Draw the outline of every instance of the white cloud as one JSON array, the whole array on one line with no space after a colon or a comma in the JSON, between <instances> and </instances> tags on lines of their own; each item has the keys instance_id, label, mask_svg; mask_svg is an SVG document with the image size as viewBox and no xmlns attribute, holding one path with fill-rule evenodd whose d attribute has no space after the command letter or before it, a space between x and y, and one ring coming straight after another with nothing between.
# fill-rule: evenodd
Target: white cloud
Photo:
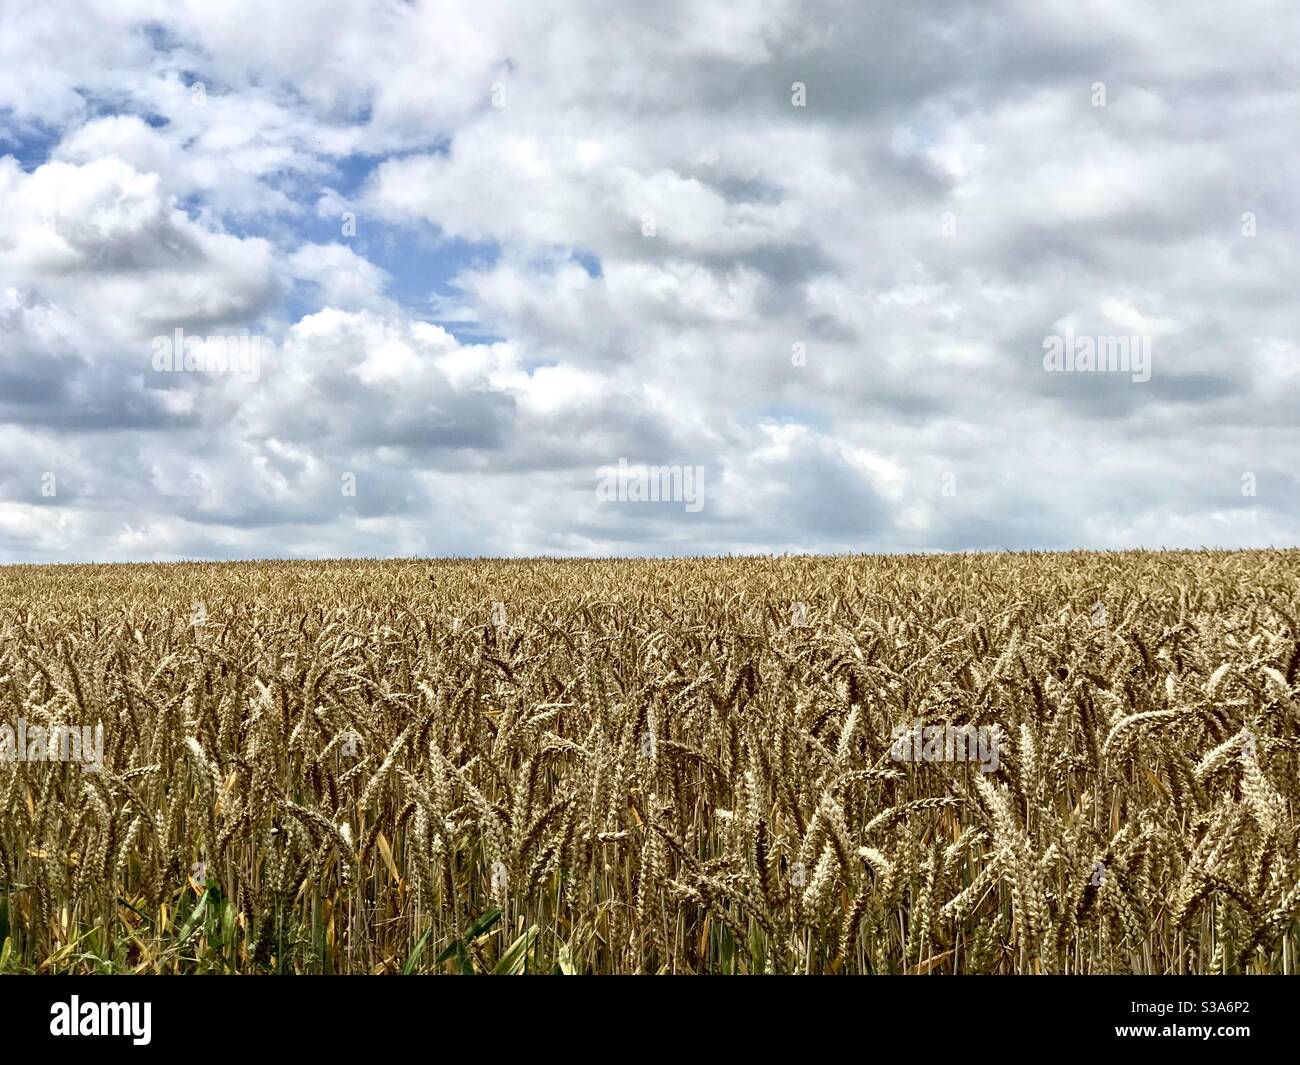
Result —
<instances>
[{"instance_id":1,"label":"white cloud","mask_svg":"<svg viewBox=\"0 0 1300 1065\"><path fill-rule=\"evenodd\" d=\"M1249 2L1229 24L1210 10L1044 2L958 10L951 5L762 0L712 6L526 2L475 7L390 1L20 3L0 18L0 559L439 553L898 549L1295 543L1299 523L1295 274L1299 153L1279 132L1297 103L1283 3ZM708 501L699 514L597 501L594 470L619 460L704 466ZM1043 371L1043 337L1060 330L1152 337L1152 380ZM153 372L149 341L180 327L195 336L252 333L267 341L257 378ZM57 472L59 494L41 495L40 476ZM807 107L791 106L792 82L807 85Z\"/></svg>"}]
</instances>

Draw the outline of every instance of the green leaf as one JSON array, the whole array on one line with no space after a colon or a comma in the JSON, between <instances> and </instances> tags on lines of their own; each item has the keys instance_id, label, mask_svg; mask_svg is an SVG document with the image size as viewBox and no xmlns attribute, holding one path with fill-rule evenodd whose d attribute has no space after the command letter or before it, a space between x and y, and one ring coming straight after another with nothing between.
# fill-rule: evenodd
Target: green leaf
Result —
<instances>
[{"instance_id":1,"label":"green leaf","mask_svg":"<svg viewBox=\"0 0 1300 1065\"><path fill-rule=\"evenodd\" d=\"M178 936L178 942L183 945L200 920L202 920L206 911L209 895L206 889L195 907L187 919Z\"/></svg>"},{"instance_id":2,"label":"green leaf","mask_svg":"<svg viewBox=\"0 0 1300 1065\"><path fill-rule=\"evenodd\" d=\"M500 920L501 910L493 908L483 913L471 923L465 934L464 939L466 943L471 942L487 932Z\"/></svg>"},{"instance_id":3,"label":"green leaf","mask_svg":"<svg viewBox=\"0 0 1300 1065\"><path fill-rule=\"evenodd\" d=\"M433 931L432 925L420 939L411 953L402 970L402 975L410 975L415 967L417 961Z\"/></svg>"},{"instance_id":4,"label":"green leaf","mask_svg":"<svg viewBox=\"0 0 1300 1065\"><path fill-rule=\"evenodd\" d=\"M539 930L538 925L533 925L513 943L504 952L493 971L493 975L517 975L524 972L528 953L537 937Z\"/></svg>"},{"instance_id":5,"label":"green leaf","mask_svg":"<svg viewBox=\"0 0 1300 1065\"><path fill-rule=\"evenodd\" d=\"M765 971L765 940L760 926L755 923L750 926L749 937L749 948L751 959L751 973L760 974Z\"/></svg>"},{"instance_id":6,"label":"green leaf","mask_svg":"<svg viewBox=\"0 0 1300 1065\"><path fill-rule=\"evenodd\" d=\"M438 956L436 963L440 965L453 958L457 960L462 975L473 975L474 969L463 940L457 939Z\"/></svg>"}]
</instances>

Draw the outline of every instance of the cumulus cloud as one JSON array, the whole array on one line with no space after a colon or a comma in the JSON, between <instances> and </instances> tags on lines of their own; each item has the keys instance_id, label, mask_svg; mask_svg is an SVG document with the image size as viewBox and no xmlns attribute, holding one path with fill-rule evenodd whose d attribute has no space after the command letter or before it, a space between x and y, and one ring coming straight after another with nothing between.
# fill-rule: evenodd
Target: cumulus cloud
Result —
<instances>
[{"instance_id":1,"label":"cumulus cloud","mask_svg":"<svg viewBox=\"0 0 1300 1065\"><path fill-rule=\"evenodd\" d=\"M333 554L676 553L1295 544L1300 508L1294 471L1300 390L1294 277L1300 156L1287 132L1297 96L1285 3L1251 0L1229 21L1211 9L1106 0L986 4L754 0L731 4L502 3L473 8L393 0L47 3L19 0L0 19L0 561ZM601 498L598 471L620 462L703 468L704 507ZM251 373L210 360L241 341L255 341ZM1119 361L1099 370L1072 360L1078 338ZM178 370L158 371L158 343L179 344ZM1044 363L1052 344L1072 346L1069 371Z\"/></svg>"}]
</instances>

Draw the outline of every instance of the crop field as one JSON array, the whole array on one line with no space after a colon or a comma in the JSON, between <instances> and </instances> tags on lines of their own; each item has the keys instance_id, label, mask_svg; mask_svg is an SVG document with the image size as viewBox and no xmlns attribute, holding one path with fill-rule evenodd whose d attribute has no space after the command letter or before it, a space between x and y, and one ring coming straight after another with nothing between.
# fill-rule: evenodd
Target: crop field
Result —
<instances>
[{"instance_id":1,"label":"crop field","mask_svg":"<svg viewBox=\"0 0 1300 1065\"><path fill-rule=\"evenodd\" d=\"M637 974L1296 973L1300 946L1300 551L658 559L654 560L360 561L0 568L0 971L56 973L492 973Z\"/></svg>"}]
</instances>

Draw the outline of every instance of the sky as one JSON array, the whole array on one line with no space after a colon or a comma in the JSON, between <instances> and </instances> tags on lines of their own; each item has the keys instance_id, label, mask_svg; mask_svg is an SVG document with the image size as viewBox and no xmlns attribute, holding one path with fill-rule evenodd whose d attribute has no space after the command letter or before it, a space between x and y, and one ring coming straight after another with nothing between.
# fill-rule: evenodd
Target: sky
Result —
<instances>
[{"instance_id":1,"label":"sky","mask_svg":"<svg viewBox=\"0 0 1300 1065\"><path fill-rule=\"evenodd\" d=\"M526 2L7 0L0 7L0 563L472 555L574 556L1284 546L1300 543L1300 240L1300 27L1291 4L1052 0L989 3L730 0L726 3Z\"/></svg>"}]
</instances>

